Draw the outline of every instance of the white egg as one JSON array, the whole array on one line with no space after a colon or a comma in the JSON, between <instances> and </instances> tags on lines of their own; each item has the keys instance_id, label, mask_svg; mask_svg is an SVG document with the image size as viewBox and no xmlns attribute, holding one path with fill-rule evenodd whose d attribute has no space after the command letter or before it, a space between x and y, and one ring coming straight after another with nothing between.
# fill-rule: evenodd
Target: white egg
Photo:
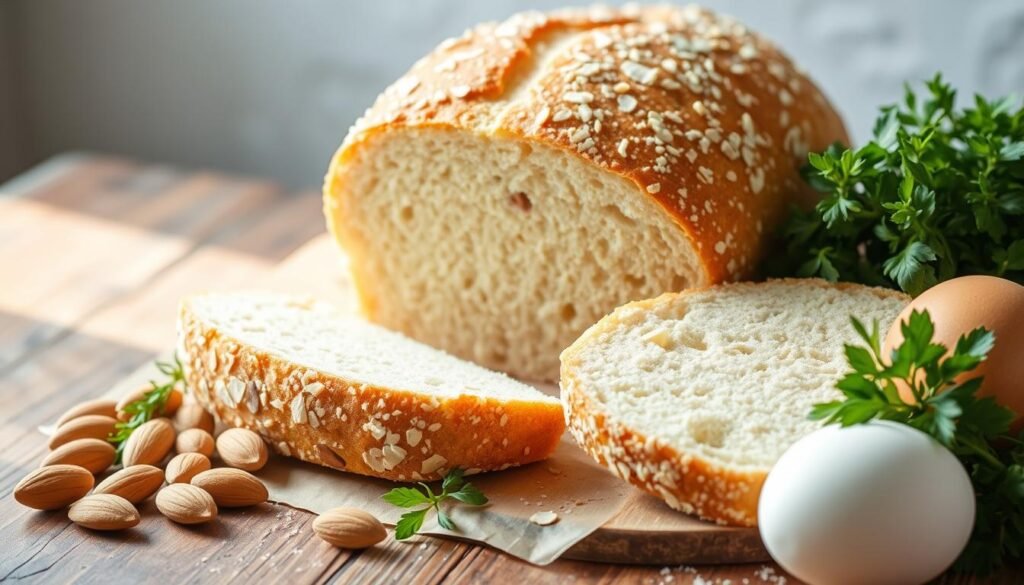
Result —
<instances>
[{"instance_id":1,"label":"white egg","mask_svg":"<svg viewBox=\"0 0 1024 585\"><path fill-rule=\"evenodd\" d=\"M888 422L874 422L843 428L833 424L806 436L785 452L768 475L760 495L758 513L760 535L770 554L786 571L813 585L874 585L924 583L939 575L953 563L970 537L975 515L974 493L967 472L950 451L925 434L905 425Z\"/></svg>"}]
</instances>

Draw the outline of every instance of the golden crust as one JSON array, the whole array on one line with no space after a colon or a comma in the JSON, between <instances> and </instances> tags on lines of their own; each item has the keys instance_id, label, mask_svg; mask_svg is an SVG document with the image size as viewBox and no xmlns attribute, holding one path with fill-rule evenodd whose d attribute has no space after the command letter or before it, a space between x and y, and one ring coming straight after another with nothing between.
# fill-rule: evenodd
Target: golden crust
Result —
<instances>
[{"instance_id":1,"label":"golden crust","mask_svg":"<svg viewBox=\"0 0 1024 585\"><path fill-rule=\"evenodd\" d=\"M565 428L561 405L553 401L507 401L467 395L443 399L426 393L365 385L301 366L245 344L198 318L184 301L179 312L179 357L184 365L186 384L199 403L227 425L257 431L277 453L348 472L399 481L440 479L450 468L459 467L470 473L497 470L545 459L554 451Z\"/></svg>"},{"instance_id":2,"label":"golden crust","mask_svg":"<svg viewBox=\"0 0 1024 585\"><path fill-rule=\"evenodd\" d=\"M833 142L848 140L840 118L820 91L775 46L733 20L700 8L662 6L521 13L502 23L486 23L440 45L384 92L351 131L331 163L324 186L326 208L342 191L346 163L370 137L407 128L438 127L529 141L564 149L632 181L667 212L692 241L709 284L752 276L771 231L781 220L789 204L810 195L797 175L808 150L819 150ZM327 212L329 227L337 235L332 214Z\"/></svg>"},{"instance_id":3,"label":"golden crust","mask_svg":"<svg viewBox=\"0 0 1024 585\"><path fill-rule=\"evenodd\" d=\"M568 428L577 443L598 462L614 474L664 501L672 508L722 524L746 526L755 526L757 522L757 505L760 491L767 474L766 470L745 471L727 468L690 453L681 452L616 420L614 415L598 405L574 374L582 349L619 326L619 315L626 311L651 310L665 303L669 298L688 295L715 287L705 287L665 295L624 305L591 327L561 355L561 378L560 383ZM894 298L909 302L909 297L897 291L845 283L832 284L818 279L781 279L777 281L797 286L829 287L844 290L857 288L870 290L881 297ZM725 285L731 288L759 286L755 282Z\"/></svg>"}]
</instances>

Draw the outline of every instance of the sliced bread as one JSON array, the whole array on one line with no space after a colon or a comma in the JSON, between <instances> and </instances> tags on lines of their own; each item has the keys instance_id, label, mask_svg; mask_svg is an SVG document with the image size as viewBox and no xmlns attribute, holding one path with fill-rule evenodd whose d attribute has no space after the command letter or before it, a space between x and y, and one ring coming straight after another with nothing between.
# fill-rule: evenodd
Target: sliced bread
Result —
<instances>
[{"instance_id":1,"label":"sliced bread","mask_svg":"<svg viewBox=\"0 0 1024 585\"><path fill-rule=\"evenodd\" d=\"M270 293L231 293L194 296L183 301L180 308L178 354L184 366L187 385L199 402L227 425L253 429L281 454L351 472L398 481L438 479L455 466L472 473L500 469L544 459L554 450L565 428L561 402L511 378L466 362L359 319L340 314L330 306L308 299Z\"/></svg>"},{"instance_id":2,"label":"sliced bread","mask_svg":"<svg viewBox=\"0 0 1024 585\"><path fill-rule=\"evenodd\" d=\"M838 397L834 384L848 369L842 345L857 340L849 319L851 314L868 323L878 320L883 332L910 298L898 292L855 285L834 285L818 280L777 280L759 284L741 283L675 293L622 306L587 331L561 355L561 388L569 428L578 443L598 461L620 477L665 500L673 508L726 524L754 526L760 488L770 467L791 444L820 425L807 419L813 404Z\"/></svg>"}]
</instances>

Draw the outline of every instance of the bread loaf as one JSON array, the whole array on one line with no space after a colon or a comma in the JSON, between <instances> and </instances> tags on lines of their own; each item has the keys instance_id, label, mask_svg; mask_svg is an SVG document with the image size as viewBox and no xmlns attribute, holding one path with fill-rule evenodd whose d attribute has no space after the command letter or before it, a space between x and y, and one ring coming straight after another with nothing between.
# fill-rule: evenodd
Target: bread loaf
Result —
<instances>
[{"instance_id":1,"label":"bread loaf","mask_svg":"<svg viewBox=\"0 0 1024 585\"><path fill-rule=\"evenodd\" d=\"M359 319L340 315L330 307L310 300L269 293L204 294L184 300L179 311L179 355L184 367L186 383L198 401L227 425L255 430L279 453L345 471L400 481L438 479L455 466L471 473L505 468L543 459L553 451L565 428L560 402L506 376L460 360Z\"/></svg>"},{"instance_id":2,"label":"bread loaf","mask_svg":"<svg viewBox=\"0 0 1024 585\"><path fill-rule=\"evenodd\" d=\"M791 444L821 424L807 419L813 405L842 397L833 385L848 371L843 345L858 341L849 320L852 314L868 324L877 319L883 332L910 298L898 292L855 285L831 285L819 280L782 280L759 284L728 284L627 304L594 325L561 355L561 389L570 433L587 452L618 476L665 500L670 507L725 524L755 525L759 490L771 466Z\"/></svg>"},{"instance_id":3,"label":"bread loaf","mask_svg":"<svg viewBox=\"0 0 1024 585\"><path fill-rule=\"evenodd\" d=\"M557 379L559 352L596 320L622 302L752 276L770 235L791 203L806 194L797 173L808 152L847 138L839 117L813 83L773 45L734 20L694 7L637 7L519 14L502 23L484 24L438 46L382 94L349 133L331 163L324 185L324 207L329 228L348 255L362 308L369 319L479 364L531 379Z\"/></svg>"}]
</instances>

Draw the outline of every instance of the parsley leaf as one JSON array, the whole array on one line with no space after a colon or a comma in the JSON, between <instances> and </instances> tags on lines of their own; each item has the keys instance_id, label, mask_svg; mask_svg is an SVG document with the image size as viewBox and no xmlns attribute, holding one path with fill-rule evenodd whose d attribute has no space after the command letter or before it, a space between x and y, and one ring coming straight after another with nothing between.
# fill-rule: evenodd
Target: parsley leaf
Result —
<instances>
[{"instance_id":1,"label":"parsley leaf","mask_svg":"<svg viewBox=\"0 0 1024 585\"><path fill-rule=\"evenodd\" d=\"M907 86L903 103L882 108L873 131L874 139L856 150L834 145L819 153L811 152L802 174L806 182L823 196L813 211L794 210L780 232L786 241L786 251L768 259L767 270L775 276L816 276L832 281L848 281L898 288L915 295L937 283L963 274L994 274L1024 284L1024 109L1015 97L988 100L976 95L971 106L956 109L956 91L938 75L929 81L921 95Z\"/></svg>"},{"instance_id":2,"label":"parsley leaf","mask_svg":"<svg viewBox=\"0 0 1024 585\"><path fill-rule=\"evenodd\" d=\"M406 508L430 503L430 499L420 491L412 488L403 487L393 489L382 497L386 502L399 507Z\"/></svg>"},{"instance_id":3,"label":"parsley leaf","mask_svg":"<svg viewBox=\"0 0 1024 585\"><path fill-rule=\"evenodd\" d=\"M408 538L417 533L422 526L426 515L430 508L424 508L424 509L408 512L402 515L399 521L396 525L395 536L396 540L403 540Z\"/></svg>"},{"instance_id":4,"label":"parsley leaf","mask_svg":"<svg viewBox=\"0 0 1024 585\"><path fill-rule=\"evenodd\" d=\"M419 532L428 512L432 509L436 511L438 523L442 528L452 531L458 530L456 524L441 508L440 504L450 498L469 505L479 506L487 503L488 499L478 488L464 479L464 470L453 467L442 480L441 492L435 495L428 484L420 482L422 490L411 487L397 487L382 496L383 500L398 507L407 508L422 505L426 507L403 514L396 526L395 535L396 540L404 540Z\"/></svg>"},{"instance_id":5,"label":"parsley leaf","mask_svg":"<svg viewBox=\"0 0 1024 585\"><path fill-rule=\"evenodd\" d=\"M883 356L879 346L879 324L875 322L870 331L856 318L851 318L854 329L866 346L845 346L847 360L851 370L835 384L844 399L815 405L809 414L810 419L847 426L880 419L903 423L926 433L951 450L969 472L976 496L976 520L969 542L955 564L957 571L986 574L1013 560L1024 558L1024 435L1013 437L1007 435L1015 415L992 398L976 396L983 378L969 375L986 357L994 346L995 335L981 327L960 337L952 350L933 341L934 325L928 312L913 311L907 320L900 325L904 340L889 356ZM908 391L913 400L903 400Z\"/></svg>"}]
</instances>

